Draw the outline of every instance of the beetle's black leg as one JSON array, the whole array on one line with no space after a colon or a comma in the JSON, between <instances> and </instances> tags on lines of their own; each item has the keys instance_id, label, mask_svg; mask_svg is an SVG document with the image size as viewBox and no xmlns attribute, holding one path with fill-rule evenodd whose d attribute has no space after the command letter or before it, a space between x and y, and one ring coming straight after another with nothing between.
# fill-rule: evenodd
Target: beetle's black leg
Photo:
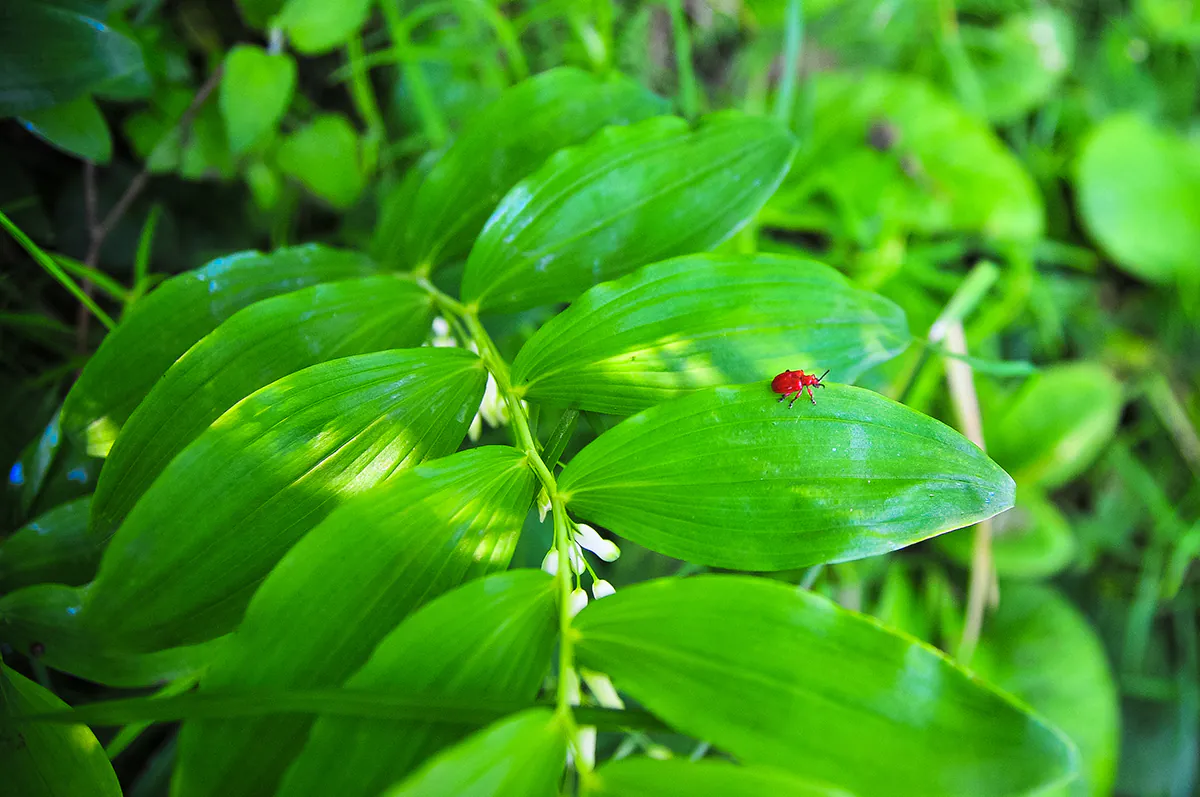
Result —
<instances>
[{"instance_id":1,"label":"beetle's black leg","mask_svg":"<svg viewBox=\"0 0 1200 797\"><path fill-rule=\"evenodd\" d=\"M778 402L781 403L787 398L787 394L783 394L779 396Z\"/></svg>"},{"instance_id":2,"label":"beetle's black leg","mask_svg":"<svg viewBox=\"0 0 1200 797\"><path fill-rule=\"evenodd\" d=\"M811 386L808 386L807 391L811 401L814 406L815 404L815 398L813 397L812 388Z\"/></svg>"},{"instance_id":3,"label":"beetle's black leg","mask_svg":"<svg viewBox=\"0 0 1200 797\"><path fill-rule=\"evenodd\" d=\"M788 408L791 409L797 399L801 395L801 391L797 391L792 397L788 405Z\"/></svg>"}]
</instances>

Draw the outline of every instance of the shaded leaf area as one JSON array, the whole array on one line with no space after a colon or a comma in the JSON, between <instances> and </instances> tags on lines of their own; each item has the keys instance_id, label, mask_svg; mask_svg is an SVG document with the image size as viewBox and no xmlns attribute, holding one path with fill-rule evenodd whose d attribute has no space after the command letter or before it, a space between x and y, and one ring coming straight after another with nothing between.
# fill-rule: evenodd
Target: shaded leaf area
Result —
<instances>
[{"instance_id":1,"label":"shaded leaf area","mask_svg":"<svg viewBox=\"0 0 1200 797\"><path fill-rule=\"evenodd\" d=\"M1119 115L1090 130L1076 163L1075 178L1082 220L1092 238L1127 272L1149 282L1168 283L1187 277L1193 281L1200 272L1200 226L1195 223L1200 214L1200 144L1157 129L1135 115Z\"/></svg>"},{"instance_id":2,"label":"shaded leaf area","mask_svg":"<svg viewBox=\"0 0 1200 797\"><path fill-rule=\"evenodd\" d=\"M106 634L112 648L144 652L207 640L233 630L257 586L288 549L344 500L367 490L403 469L457 449L482 396L485 378L480 360L467 351L444 349L408 349L358 355L315 365L284 378L240 401L173 459L134 507L106 549L95 581L88 587L83 616L97 634Z\"/></svg>"},{"instance_id":3,"label":"shaded leaf area","mask_svg":"<svg viewBox=\"0 0 1200 797\"><path fill-rule=\"evenodd\" d=\"M552 797L557 794L565 763L567 740L562 721L547 709L532 709L495 723L440 754L406 781L384 792L384 797L452 797L468 794L478 797L503 797L508 794L526 797Z\"/></svg>"},{"instance_id":4,"label":"shaded leaf area","mask_svg":"<svg viewBox=\"0 0 1200 797\"><path fill-rule=\"evenodd\" d=\"M606 128L582 146L561 151L506 195L469 253L461 293L466 302L487 312L516 311L556 301L571 301L590 286L623 275L644 264L713 247L745 224L766 202L785 175L795 149L791 134L771 120L731 111L710 115L693 131L681 118L661 117L630 126Z\"/></svg>"},{"instance_id":5,"label":"shaded leaf area","mask_svg":"<svg viewBox=\"0 0 1200 797\"><path fill-rule=\"evenodd\" d=\"M24 114L20 122L24 127L50 144L68 153L98 164L107 164L112 156L112 140L107 124L97 104L89 96L81 96L73 100Z\"/></svg>"},{"instance_id":6,"label":"shaded leaf area","mask_svg":"<svg viewBox=\"0 0 1200 797\"><path fill-rule=\"evenodd\" d=\"M887 299L857 288L833 269L813 261L770 255L695 255L653 264L617 281L596 286L543 326L522 349L513 364L513 382L528 397L611 414L630 414L699 388L767 380L786 369L831 370L838 382L849 383L867 369L904 351L910 338L903 311Z\"/></svg>"},{"instance_id":7,"label":"shaded leaf area","mask_svg":"<svg viewBox=\"0 0 1200 797\"><path fill-rule=\"evenodd\" d=\"M1116 770L1119 739L1119 710L1117 689L1102 643L1086 619L1054 589L1039 585L1006 586L999 609L989 617L980 646L972 661L972 668L1028 704L1067 733L1079 749L1081 759L1080 778L1047 795L1054 797L1100 797L1111 794Z\"/></svg>"},{"instance_id":8,"label":"shaded leaf area","mask_svg":"<svg viewBox=\"0 0 1200 797\"><path fill-rule=\"evenodd\" d=\"M141 49L135 40L101 22L105 8L79 3L42 2L37 0L17 0L0 4L0 118L46 108L74 100L84 94L122 80L147 80Z\"/></svg>"},{"instance_id":9,"label":"shaded leaf area","mask_svg":"<svg viewBox=\"0 0 1200 797\"><path fill-rule=\"evenodd\" d=\"M88 519L91 497L84 497L60 505L36 518L0 542L0 595L22 587L46 582L76 586L89 582L93 576L102 551L87 534Z\"/></svg>"},{"instance_id":10,"label":"shaded leaf area","mask_svg":"<svg viewBox=\"0 0 1200 797\"><path fill-rule=\"evenodd\" d=\"M534 493L534 477L522 453L507 447L486 447L462 452L413 469L342 507L296 545L271 573L255 595L242 624L201 682L202 691L306 688L340 686L366 663L378 644L415 608L466 580L507 567ZM274 790L291 761L302 748L314 718L289 715L246 719L188 722L181 732L175 794L183 797L251 795Z\"/></svg>"},{"instance_id":11,"label":"shaded leaf area","mask_svg":"<svg viewBox=\"0 0 1200 797\"><path fill-rule=\"evenodd\" d=\"M420 344L428 332L433 310L428 294L411 282L386 275L323 283L255 303L233 315L184 354L155 385L124 426L102 468L92 511L91 532L100 542L111 535L166 465L224 412L251 393L303 368L346 356Z\"/></svg>"},{"instance_id":12,"label":"shaded leaf area","mask_svg":"<svg viewBox=\"0 0 1200 797\"><path fill-rule=\"evenodd\" d=\"M1015 487L1010 477L973 444L944 424L866 390L836 384L818 392L816 405L803 401L790 410L764 383L704 390L634 415L584 448L566 467L558 484L571 511L658 552L700 564L751 570L777 570L877 555L992 516L1013 505Z\"/></svg>"},{"instance_id":13,"label":"shaded leaf area","mask_svg":"<svg viewBox=\"0 0 1200 797\"><path fill-rule=\"evenodd\" d=\"M775 768L756 766L737 766L731 763L713 760L691 762L678 759L627 758L608 763L586 778L582 794L586 797L641 797L652 794L658 797L761 797L765 795L786 795L790 797L851 797L850 793L842 789L820 784Z\"/></svg>"},{"instance_id":14,"label":"shaded leaf area","mask_svg":"<svg viewBox=\"0 0 1200 797\"><path fill-rule=\"evenodd\" d=\"M557 635L557 610L552 578L538 570L517 570L470 582L423 606L383 640L365 665L344 684L347 690L368 690L486 702L502 699L533 701L546 674ZM368 720L343 717L320 717L315 723L303 748L276 793L281 797L312 795L372 796L407 775L430 755L465 736L471 729L458 725Z\"/></svg>"},{"instance_id":15,"label":"shaded leaf area","mask_svg":"<svg viewBox=\"0 0 1200 797\"><path fill-rule=\"evenodd\" d=\"M867 617L843 610L828 600L785 584L743 576L703 576L660 580L633 586L587 606L574 620L579 663L611 674L615 684L682 732L707 740L748 764L772 766L844 787L856 793L919 797L1007 797L1062 783L1074 773L1075 752L1061 733L960 668L935 649L889 631Z\"/></svg>"},{"instance_id":16,"label":"shaded leaf area","mask_svg":"<svg viewBox=\"0 0 1200 797\"><path fill-rule=\"evenodd\" d=\"M0 793L14 797L121 797L122 792L115 773L103 749L90 729L81 725L58 725L14 722L15 716L67 707L54 694L0 663L0 760L4 765Z\"/></svg>"},{"instance_id":17,"label":"shaded leaf area","mask_svg":"<svg viewBox=\"0 0 1200 797\"><path fill-rule=\"evenodd\" d=\"M1111 371L1096 363L1079 362L1061 364L1043 369L1029 380L1007 406L992 414L986 430L992 455L1023 485L1056 488L1079 476L1114 437L1124 402L1123 387Z\"/></svg>"},{"instance_id":18,"label":"shaded leaf area","mask_svg":"<svg viewBox=\"0 0 1200 797\"><path fill-rule=\"evenodd\" d=\"M793 164L792 175L771 206L795 209L821 192L831 200L851 234L865 235L868 229L907 230L923 233L973 232L999 239L1034 239L1043 230L1043 208L1033 180L988 126L918 77L879 72L856 74L830 72L818 75L813 79L814 104L812 133ZM875 124L888 124L893 139L883 152L870 146L869 133Z\"/></svg>"},{"instance_id":19,"label":"shaded leaf area","mask_svg":"<svg viewBox=\"0 0 1200 797\"><path fill-rule=\"evenodd\" d=\"M459 137L421 183L411 204L403 215L385 213L374 251L382 263L401 261L412 266L435 267L466 253L496 205L515 183L541 166L553 152L581 141L606 125L629 124L667 111L667 103L634 82L616 74L604 79L569 66L546 71L512 87L465 125Z\"/></svg>"},{"instance_id":20,"label":"shaded leaf area","mask_svg":"<svg viewBox=\"0 0 1200 797\"><path fill-rule=\"evenodd\" d=\"M85 436L89 454L106 456L121 426L162 375L191 346L240 309L262 299L324 281L369 275L375 268L362 254L329 249L318 245L304 245L267 254L244 252L216 259L200 269L172 277L135 305L89 360L64 402L62 419L64 433Z\"/></svg>"},{"instance_id":21,"label":"shaded leaf area","mask_svg":"<svg viewBox=\"0 0 1200 797\"><path fill-rule=\"evenodd\" d=\"M18 590L0 598L0 638L24 655L37 659L47 666L97 683L118 687L147 687L195 674L205 667L223 642L221 638L198 644L171 648L143 654L114 649L104 632L91 626L82 614L87 589L55 584L38 584Z\"/></svg>"},{"instance_id":22,"label":"shaded leaf area","mask_svg":"<svg viewBox=\"0 0 1200 797\"><path fill-rule=\"evenodd\" d=\"M1077 547L1074 534L1069 521L1053 502L1037 489L1017 487L1015 507L995 519L991 544L992 563L998 576L1016 578L1045 578L1063 571L1075 558ZM974 534L964 531L939 537L938 546L963 567L971 566Z\"/></svg>"}]
</instances>

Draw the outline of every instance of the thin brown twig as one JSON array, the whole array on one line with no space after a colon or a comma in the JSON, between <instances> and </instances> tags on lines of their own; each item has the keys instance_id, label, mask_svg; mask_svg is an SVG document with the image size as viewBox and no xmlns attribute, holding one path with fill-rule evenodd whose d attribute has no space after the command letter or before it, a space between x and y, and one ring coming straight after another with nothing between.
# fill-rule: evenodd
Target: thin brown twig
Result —
<instances>
[{"instance_id":1,"label":"thin brown twig","mask_svg":"<svg viewBox=\"0 0 1200 797\"><path fill-rule=\"evenodd\" d=\"M85 168L85 199L90 241L85 261L86 266L97 268L102 247L108 236L144 189L150 177L149 164L156 149L178 131L180 135L180 148L184 147L194 119L217 86L223 74L223 65L216 68L197 92L192 101L176 123L158 142L147 157L142 169L133 179L124 192L102 220L98 220L94 168L90 161ZM90 321L90 315L81 304L76 326L77 345L81 354L85 351ZM85 281L82 287L90 296L93 287L90 281Z\"/></svg>"}]
</instances>

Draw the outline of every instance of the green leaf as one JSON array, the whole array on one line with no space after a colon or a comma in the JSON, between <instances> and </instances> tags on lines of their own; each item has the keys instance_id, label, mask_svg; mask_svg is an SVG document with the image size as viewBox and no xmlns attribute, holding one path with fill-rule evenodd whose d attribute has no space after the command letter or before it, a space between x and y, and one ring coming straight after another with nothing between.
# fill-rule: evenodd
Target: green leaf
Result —
<instances>
[{"instance_id":1,"label":"green leaf","mask_svg":"<svg viewBox=\"0 0 1200 797\"><path fill-rule=\"evenodd\" d=\"M263 583L227 648L202 681L202 690L298 689L340 686L366 662L379 643L411 610L464 581L507 566L534 493L535 478L522 453L506 446L474 449L420 466L346 504L297 544ZM274 716L250 720L219 720L185 724L180 741L177 797L253 795L274 790L289 763L303 746L314 718L303 716Z\"/></svg>"},{"instance_id":2,"label":"green leaf","mask_svg":"<svg viewBox=\"0 0 1200 797\"><path fill-rule=\"evenodd\" d=\"M120 427L167 369L196 342L237 311L261 299L326 281L371 274L374 266L361 254L309 245L278 250L270 254L244 252L216 259L202 268L173 277L138 302L92 356L69 393L63 407L63 427L66 434L85 436L90 454L106 456Z\"/></svg>"},{"instance_id":3,"label":"green leaf","mask_svg":"<svg viewBox=\"0 0 1200 797\"><path fill-rule=\"evenodd\" d=\"M67 706L50 692L0 663L0 760L4 765L0 792L8 797L121 797L121 788L102 746L86 726L65 726L14 722L13 717Z\"/></svg>"},{"instance_id":4,"label":"green leaf","mask_svg":"<svg viewBox=\"0 0 1200 797\"><path fill-rule=\"evenodd\" d=\"M507 797L514 794L523 797L555 797L565 764L567 739L561 720L550 710L536 709L523 712L485 728L458 745L445 751L406 781L384 792L382 797L458 797L465 794L474 797Z\"/></svg>"},{"instance_id":5,"label":"green leaf","mask_svg":"<svg viewBox=\"0 0 1200 797\"><path fill-rule=\"evenodd\" d=\"M1048 99L1071 69L1074 58L1074 39L1071 18L1056 8L1043 7L1010 16L998 27L991 29L968 25L962 27L961 35L976 72L989 118L995 123L1013 123Z\"/></svg>"},{"instance_id":6,"label":"green leaf","mask_svg":"<svg viewBox=\"0 0 1200 797\"><path fill-rule=\"evenodd\" d=\"M266 30L274 17L278 14L283 5L283 0L236 0L236 4L242 18L248 26L261 30Z\"/></svg>"},{"instance_id":7,"label":"green leaf","mask_svg":"<svg viewBox=\"0 0 1200 797\"><path fill-rule=\"evenodd\" d=\"M550 155L561 148L582 141L604 125L633 123L666 110L666 103L631 80L618 76L603 80L575 68L563 67L545 72L513 86L467 124L455 142L421 184L403 229L404 237L378 254L384 263L405 257L410 264L436 266L466 253L501 198L517 182L541 166Z\"/></svg>"},{"instance_id":8,"label":"green leaf","mask_svg":"<svg viewBox=\"0 0 1200 797\"><path fill-rule=\"evenodd\" d=\"M911 230L926 234L977 232L992 238L1026 240L1040 237L1044 224L1042 203L1033 180L986 124L972 116L919 78L885 73L856 74L824 72L813 79L814 105L812 134L793 164L792 177L772 204L787 207L801 206L822 192L831 196L853 231L864 236L872 229ZM880 122L894 127L896 143L882 153L868 146L869 129Z\"/></svg>"},{"instance_id":9,"label":"green leaf","mask_svg":"<svg viewBox=\"0 0 1200 797\"><path fill-rule=\"evenodd\" d=\"M365 24L371 7L371 0L341 0L331 3L326 0L286 0L276 21L288 35L291 44L300 54L311 55L324 53L346 42Z\"/></svg>"},{"instance_id":10,"label":"green leaf","mask_svg":"<svg viewBox=\"0 0 1200 797\"><path fill-rule=\"evenodd\" d=\"M937 421L864 389L831 384L813 405L805 401L789 410L764 382L737 387L707 389L642 412L598 437L569 462L558 483L568 508L626 538L664 554L700 564L749 570L777 570L874 556L995 515L1013 505L1014 485L1009 476L964 437Z\"/></svg>"},{"instance_id":11,"label":"green leaf","mask_svg":"<svg viewBox=\"0 0 1200 797\"><path fill-rule=\"evenodd\" d=\"M144 72L142 53L137 42L107 25L87 9L36 0L10 0L0 4L0 118L34 111L72 101L110 81Z\"/></svg>"},{"instance_id":12,"label":"green leaf","mask_svg":"<svg viewBox=\"0 0 1200 797\"><path fill-rule=\"evenodd\" d=\"M1007 578L1046 578L1060 572L1070 565L1075 556L1076 545L1070 522L1045 495L1035 488L1018 487L1015 507L995 519L991 544L993 564L998 575ZM964 531L939 538L939 545L953 560L968 568L972 562L973 534Z\"/></svg>"},{"instance_id":13,"label":"green leaf","mask_svg":"<svg viewBox=\"0 0 1200 797\"><path fill-rule=\"evenodd\" d=\"M774 766L863 794L899 797L1010 797L1063 781L1073 774L1074 752L1062 734L961 669L935 649L882 628L874 621L791 585L744 576L702 576L685 579L664 579L636 585L588 605L574 620L579 664L608 673L618 686L682 732L707 740L746 763Z\"/></svg>"},{"instance_id":14,"label":"green leaf","mask_svg":"<svg viewBox=\"0 0 1200 797\"><path fill-rule=\"evenodd\" d=\"M1123 406L1123 388L1112 372L1097 363L1079 362L1057 365L1044 369L1027 381L1019 393L1000 412L984 416L997 419L988 425L985 435L992 455L1023 485L1056 488L1075 478L1089 466L1114 436Z\"/></svg>"},{"instance_id":15,"label":"green leaf","mask_svg":"<svg viewBox=\"0 0 1200 797\"><path fill-rule=\"evenodd\" d=\"M354 204L365 187L365 178L359 156L359 142L357 132L344 116L336 114L326 114L318 117L310 124L289 135L280 145L276 155L279 168L305 186L313 194L339 209L345 209ZM328 4L335 8L339 4Z\"/></svg>"},{"instance_id":16,"label":"green leaf","mask_svg":"<svg viewBox=\"0 0 1200 797\"><path fill-rule=\"evenodd\" d=\"M626 274L642 264L713 247L731 235L756 213L783 179L795 150L792 136L772 120L731 111L710 116L694 131L680 118L660 117L627 127L606 128L582 146L562 151L508 193L487 224L469 255L462 285L463 301L487 311L516 311L557 301L571 301L591 285Z\"/></svg>"},{"instance_id":17,"label":"green leaf","mask_svg":"<svg viewBox=\"0 0 1200 797\"><path fill-rule=\"evenodd\" d=\"M81 96L71 101L25 113L20 121L24 127L53 146L88 161L103 165L110 161L112 152L112 141L106 121L94 101L89 96Z\"/></svg>"},{"instance_id":18,"label":"green leaf","mask_svg":"<svg viewBox=\"0 0 1200 797\"><path fill-rule=\"evenodd\" d=\"M418 610L383 640L366 664L345 685L348 690L369 690L487 702L505 698L533 701L545 676L558 634L554 581L540 570L519 570L478 579L450 592ZM459 726L321 716L313 726L303 750L289 770L276 797L311 795L373 796L405 776L430 755L462 738L470 729Z\"/></svg>"},{"instance_id":19,"label":"green leaf","mask_svg":"<svg viewBox=\"0 0 1200 797\"><path fill-rule=\"evenodd\" d=\"M1033 584L1003 586L999 609L987 618L983 638L972 661L973 668L1002 688L1019 697L1066 732L1081 752L1081 777L1058 790L1046 793L1048 797L1104 797L1111 795L1117 764L1119 707L1117 691L1101 641L1086 619L1054 589Z\"/></svg>"},{"instance_id":20,"label":"green leaf","mask_svg":"<svg viewBox=\"0 0 1200 797\"><path fill-rule=\"evenodd\" d=\"M84 605L84 620L99 633L107 633L110 647L146 652L210 639L234 629L255 589L286 551L343 501L426 459L445 455L458 447L483 394L485 373L477 357L462 350L424 348L364 354L318 364L277 381L239 402L175 457L137 503L108 546Z\"/></svg>"},{"instance_id":21,"label":"green leaf","mask_svg":"<svg viewBox=\"0 0 1200 797\"><path fill-rule=\"evenodd\" d=\"M61 505L39 516L0 543L0 594L33 584L49 582L76 586L90 581L95 572L101 550L87 534L88 520L91 497L85 497Z\"/></svg>"},{"instance_id":22,"label":"green leaf","mask_svg":"<svg viewBox=\"0 0 1200 797\"><path fill-rule=\"evenodd\" d=\"M244 153L276 130L279 122L291 101L296 85L296 65L291 56L285 53L272 55L257 46L237 45L227 53L224 66L225 70L219 89L219 105L231 151L236 155Z\"/></svg>"},{"instance_id":23,"label":"green leaf","mask_svg":"<svg viewBox=\"0 0 1200 797\"><path fill-rule=\"evenodd\" d=\"M1200 225L1195 224L1200 211L1200 145L1156 129L1134 115L1120 115L1095 126L1085 140L1076 165L1075 178L1082 219L1091 237L1127 272L1149 282L1164 283L1200 273Z\"/></svg>"},{"instance_id":24,"label":"green leaf","mask_svg":"<svg viewBox=\"0 0 1200 797\"><path fill-rule=\"evenodd\" d=\"M430 296L413 282L390 276L377 276L323 283L258 302L237 312L189 350L160 379L123 428L101 472L92 511L91 532L100 541L108 538L167 464L230 407L257 390L299 370L326 361L357 354L419 344L427 334L433 311Z\"/></svg>"},{"instance_id":25,"label":"green leaf","mask_svg":"<svg viewBox=\"0 0 1200 797\"><path fill-rule=\"evenodd\" d=\"M173 648L143 655L132 655L122 651L112 651L105 637L88 626L81 613L86 593L83 589L53 584L44 584L19 589L0 598L0 638L25 655L38 659L45 665L93 682L119 687L131 688L152 686L196 673L209 662L222 640L187 647Z\"/></svg>"},{"instance_id":26,"label":"green leaf","mask_svg":"<svg viewBox=\"0 0 1200 797\"><path fill-rule=\"evenodd\" d=\"M799 778L785 771L766 767L738 766L728 762L712 760L691 762L679 759L659 760L648 758L627 758L609 763L584 778L583 797L695 797L763 797L770 794L791 797L851 797L846 791Z\"/></svg>"},{"instance_id":27,"label":"green leaf","mask_svg":"<svg viewBox=\"0 0 1200 797\"><path fill-rule=\"evenodd\" d=\"M521 350L513 366L513 382L527 398L551 401L609 414L629 414L703 387L768 379L787 369L830 369L837 381L849 383L865 370L904 351L910 338L903 310L884 298L856 288L830 267L811 261L777 256L695 255L653 264L615 282L598 285L541 328Z\"/></svg>"}]
</instances>

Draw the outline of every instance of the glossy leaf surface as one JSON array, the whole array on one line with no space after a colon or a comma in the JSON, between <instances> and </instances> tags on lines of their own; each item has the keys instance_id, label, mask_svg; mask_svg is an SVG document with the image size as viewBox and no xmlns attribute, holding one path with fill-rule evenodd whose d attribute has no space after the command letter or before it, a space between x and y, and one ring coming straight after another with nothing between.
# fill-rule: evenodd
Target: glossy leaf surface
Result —
<instances>
[{"instance_id":1,"label":"glossy leaf surface","mask_svg":"<svg viewBox=\"0 0 1200 797\"><path fill-rule=\"evenodd\" d=\"M236 155L246 152L276 129L292 98L296 82L296 63L287 53L273 55L258 47L247 45L237 45L229 50L225 60L225 72L219 88L219 105L231 151Z\"/></svg>"},{"instance_id":2,"label":"glossy leaf surface","mask_svg":"<svg viewBox=\"0 0 1200 797\"><path fill-rule=\"evenodd\" d=\"M540 570L510 571L473 581L422 607L383 640L366 664L346 682L346 689L402 692L406 694L486 702L505 699L533 701L545 676L558 634L556 596L552 579ZM371 797L412 772L425 758L468 734L469 727L324 716L316 721L301 753L288 772L276 797L337 795Z\"/></svg>"},{"instance_id":3,"label":"glossy leaf surface","mask_svg":"<svg viewBox=\"0 0 1200 797\"><path fill-rule=\"evenodd\" d=\"M320 284L255 303L238 312L185 353L157 383L126 423L102 469L92 512L91 531L98 539L107 539L166 465L224 412L251 393L303 368L340 357L419 344L426 336L432 316L430 296L413 282L389 276L376 276Z\"/></svg>"},{"instance_id":4,"label":"glossy leaf surface","mask_svg":"<svg viewBox=\"0 0 1200 797\"><path fill-rule=\"evenodd\" d=\"M1193 277L1200 272L1200 226L1195 223L1200 214L1200 145L1157 129L1136 116L1124 115L1109 119L1092 129L1082 146L1076 166L1076 183L1082 219L1092 238L1111 255L1115 263L1130 274L1151 282L1170 282L1185 274Z\"/></svg>"},{"instance_id":5,"label":"glossy leaf surface","mask_svg":"<svg viewBox=\"0 0 1200 797\"><path fill-rule=\"evenodd\" d=\"M49 582L76 586L90 581L95 572L101 551L87 534L88 519L91 497L85 497L61 505L37 517L0 543L0 595L31 584Z\"/></svg>"},{"instance_id":6,"label":"glossy leaf surface","mask_svg":"<svg viewBox=\"0 0 1200 797\"><path fill-rule=\"evenodd\" d=\"M320 282L370 274L374 268L362 254L333 250L313 244L266 253L245 252L216 259L202 268L173 277L138 302L92 356L68 395L63 408L63 431L69 434L84 434L91 454L103 457L108 452L119 429L165 371L196 342L237 311L253 302Z\"/></svg>"},{"instance_id":7,"label":"glossy leaf surface","mask_svg":"<svg viewBox=\"0 0 1200 797\"><path fill-rule=\"evenodd\" d=\"M536 709L523 712L489 726L441 754L406 781L384 792L384 797L457 797L462 794L477 797L505 797L511 795L526 797L555 797L564 767L566 752L566 736L559 720L548 710Z\"/></svg>"},{"instance_id":8,"label":"glossy leaf surface","mask_svg":"<svg viewBox=\"0 0 1200 797\"><path fill-rule=\"evenodd\" d=\"M446 454L458 447L482 396L485 378L479 358L459 349L407 349L359 355L312 366L263 388L232 407L172 461L137 503L108 546L85 603L84 614L90 626L107 634L113 646L148 651L207 640L233 630L254 590L283 554L342 501L423 460Z\"/></svg>"},{"instance_id":9,"label":"glossy leaf surface","mask_svg":"<svg viewBox=\"0 0 1200 797\"><path fill-rule=\"evenodd\" d=\"M898 354L908 345L909 335L903 311L885 298L856 288L833 269L813 261L768 255L744 256L693 255L647 266L617 281L595 286L543 327L520 351L513 365L513 380L525 396L611 414L630 414L702 387L768 380L786 369L831 370L833 379L847 384L863 371Z\"/></svg>"},{"instance_id":10,"label":"glossy leaf surface","mask_svg":"<svg viewBox=\"0 0 1200 797\"><path fill-rule=\"evenodd\" d=\"M18 723L14 717L67 707L65 703L44 688L0 663L0 760L3 764L3 774L0 778L0 793L8 797L121 797L122 792L115 773L102 747L90 729L81 725L66 726L37 723Z\"/></svg>"},{"instance_id":11,"label":"glossy leaf surface","mask_svg":"<svg viewBox=\"0 0 1200 797\"><path fill-rule=\"evenodd\" d=\"M996 239L1035 239L1043 229L1043 206L1032 179L986 124L972 117L953 100L918 78L879 72L860 74L825 72L814 78L813 134L795 160L791 178L780 191L779 204L793 206L819 192L828 193L849 216L844 221L860 229L908 229L928 234L951 232L976 232ZM884 120L895 130L895 144L883 153L867 145L871 125Z\"/></svg>"},{"instance_id":12,"label":"glossy leaf surface","mask_svg":"<svg viewBox=\"0 0 1200 797\"><path fill-rule=\"evenodd\" d=\"M972 667L994 683L1023 700L1069 735L1081 753L1081 777L1049 795L1056 797L1101 797L1112 794L1119 744L1119 708L1117 691L1102 642L1083 616L1056 591L1048 587L1033 584L1005 587L998 611L988 617L982 642L972 661Z\"/></svg>"},{"instance_id":13,"label":"glossy leaf surface","mask_svg":"<svg viewBox=\"0 0 1200 797\"><path fill-rule=\"evenodd\" d=\"M94 101L89 96L82 96L70 101L27 113L22 117L21 122L24 127L50 144L68 153L97 164L107 164L112 156L112 140L106 121Z\"/></svg>"},{"instance_id":14,"label":"glossy leaf surface","mask_svg":"<svg viewBox=\"0 0 1200 797\"><path fill-rule=\"evenodd\" d=\"M791 135L771 120L726 111L709 117L695 131L678 118L661 117L627 127L606 128L582 146L562 151L508 193L487 224L469 255L462 287L463 300L486 311L515 311L557 301L571 301L590 286L622 275L651 262L712 247L740 228L766 202L786 173L795 148Z\"/></svg>"},{"instance_id":15,"label":"glossy leaf surface","mask_svg":"<svg viewBox=\"0 0 1200 797\"><path fill-rule=\"evenodd\" d=\"M986 428L991 454L1023 484L1053 488L1066 483L1084 471L1114 436L1124 402L1122 385L1111 371L1096 363L1081 362L1057 365L1043 370L1029 379L1018 394L1001 411L990 416L997 419Z\"/></svg>"},{"instance_id":16,"label":"glossy leaf surface","mask_svg":"<svg viewBox=\"0 0 1200 797\"><path fill-rule=\"evenodd\" d=\"M935 649L889 631L868 618L842 609L828 600L786 584L743 576L703 576L645 582L588 605L574 620L577 656L582 665L608 673L616 685L682 732L707 740L748 764L774 766L843 787L860 794L886 794L898 797L1010 797L1063 781L1072 774L1074 751L1060 733L961 669Z\"/></svg>"},{"instance_id":17,"label":"glossy leaf surface","mask_svg":"<svg viewBox=\"0 0 1200 797\"><path fill-rule=\"evenodd\" d=\"M726 761L706 760L691 762L680 759L625 758L605 764L584 780L583 797L643 797L648 794L657 797L762 797L767 794L782 797L850 797L848 792L834 787L822 785L773 768L737 766Z\"/></svg>"},{"instance_id":18,"label":"glossy leaf surface","mask_svg":"<svg viewBox=\"0 0 1200 797\"><path fill-rule=\"evenodd\" d=\"M34 0L14 0L0 4L0 118L69 102L107 82L144 73L143 55L136 41L101 22L103 7L89 9L86 5Z\"/></svg>"},{"instance_id":19,"label":"glossy leaf surface","mask_svg":"<svg viewBox=\"0 0 1200 797\"><path fill-rule=\"evenodd\" d=\"M434 267L465 253L504 194L519 180L535 170L556 150L578 143L605 125L629 124L666 111L666 103L628 79L615 76L605 81L576 68L564 67L539 74L510 88L466 125L456 141L421 183L404 225L404 236L380 255L385 262L405 257L413 265L427 264Z\"/></svg>"},{"instance_id":20,"label":"glossy leaf surface","mask_svg":"<svg viewBox=\"0 0 1200 797\"><path fill-rule=\"evenodd\" d=\"M408 471L344 506L297 544L264 582L221 658L207 673L201 690L337 687L358 670L397 623L420 605L466 580L506 567L534 493L534 477L521 453L508 447L485 447L456 454ZM182 732L176 788L178 797L234 797L272 791L305 741L313 716L284 715L235 720L215 720L186 724Z\"/></svg>"},{"instance_id":21,"label":"glossy leaf surface","mask_svg":"<svg viewBox=\"0 0 1200 797\"><path fill-rule=\"evenodd\" d=\"M815 406L804 399L790 409L763 383L705 390L644 411L598 437L569 462L558 483L570 510L650 549L695 563L749 570L777 570L877 555L997 514L1013 504L1014 486L1010 477L970 442L942 423L869 391L836 384L818 392Z\"/></svg>"},{"instance_id":22,"label":"glossy leaf surface","mask_svg":"<svg viewBox=\"0 0 1200 797\"><path fill-rule=\"evenodd\" d=\"M90 627L81 613L86 594L84 589L54 584L42 584L24 588L0 597L0 638L23 654L38 659L47 666L85 679L110 686L132 688L153 686L195 673L207 665L223 640L219 639L198 645L174 648L143 654L112 650L108 639Z\"/></svg>"}]
</instances>

